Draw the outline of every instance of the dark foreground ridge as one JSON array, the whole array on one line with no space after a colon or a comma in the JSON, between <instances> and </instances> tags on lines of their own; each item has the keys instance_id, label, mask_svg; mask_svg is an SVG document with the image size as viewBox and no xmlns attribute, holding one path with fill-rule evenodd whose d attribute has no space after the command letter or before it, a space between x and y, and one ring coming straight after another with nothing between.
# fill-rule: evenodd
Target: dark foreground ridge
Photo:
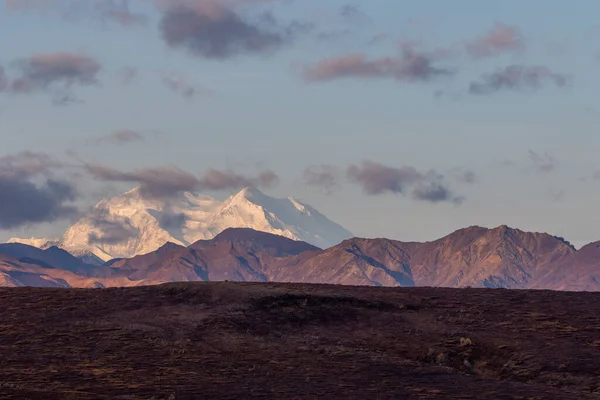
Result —
<instances>
[{"instance_id":1,"label":"dark foreground ridge","mask_svg":"<svg viewBox=\"0 0 600 400\"><path fill-rule=\"evenodd\" d=\"M99 289L53 289L21 288L0 290L0 398L5 399L336 399L595 399L600 393L600 293L583 293L489 289L389 288L224 282L172 284L150 287Z\"/></svg>"}]
</instances>

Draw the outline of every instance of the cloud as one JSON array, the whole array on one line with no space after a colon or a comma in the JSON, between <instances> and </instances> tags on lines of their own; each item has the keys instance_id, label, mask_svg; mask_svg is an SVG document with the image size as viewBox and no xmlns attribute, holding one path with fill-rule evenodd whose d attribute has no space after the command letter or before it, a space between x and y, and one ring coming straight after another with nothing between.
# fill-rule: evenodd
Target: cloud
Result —
<instances>
[{"instance_id":1,"label":"cloud","mask_svg":"<svg viewBox=\"0 0 600 400\"><path fill-rule=\"evenodd\" d=\"M565 199L566 195L566 191L558 189L553 187L549 188L548 187L547 194L549 199L554 202L559 202Z\"/></svg>"},{"instance_id":2,"label":"cloud","mask_svg":"<svg viewBox=\"0 0 600 400\"><path fill-rule=\"evenodd\" d=\"M132 172L123 172L113 168L97 164L87 164L85 167L88 173L93 177L99 180L110 182L120 182L135 183L139 184L142 196L149 198L168 198L182 192L191 191L196 190L199 186L199 181L197 177L176 167L162 167L139 169Z\"/></svg>"},{"instance_id":3,"label":"cloud","mask_svg":"<svg viewBox=\"0 0 600 400\"><path fill-rule=\"evenodd\" d=\"M353 24L358 25L370 22L371 18L365 13L360 9L360 6L347 4L340 8L340 15L344 20Z\"/></svg>"},{"instance_id":4,"label":"cloud","mask_svg":"<svg viewBox=\"0 0 600 400\"><path fill-rule=\"evenodd\" d=\"M58 103L65 103L72 102L75 98L68 93L63 93L74 86L89 86L98 84L97 76L101 70L100 64L94 59L86 55L67 52L56 52L35 54L28 58L17 60L13 64L20 73L18 77L9 82L8 89L13 93L27 93L39 91L49 91L57 94Z\"/></svg>"},{"instance_id":5,"label":"cloud","mask_svg":"<svg viewBox=\"0 0 600 400\"><path fill-rule=\"evenodd\" d=\"M486 35L482 37L467 43L465 47L468 54L475 58L481 58L497 56L503 53L519 51L525 48L525 43L523 35L517 27L497 23L493 29L489 31Z\"/></svg>"},{"instance_id":6,"label":"cloud","mask_svg":"<svg viewBox=\"0 0 600 400\"><path fill-rule=\"evenodd\" d=\"M49 15L58 16L66 20L76 21L77 20L97 20L104 23L115 23L123 27L141 26L146 25L148 17L140 13L136 13L131 10L129 0L88 0L84 1L76 0L4 0L5 8L10 11L16 12L31 11L39 12L43 15Z\"/></svg>"},{"instance_id":7,"label":"cloud","mask_svg":"<svg viewBox=\"0 0 600 400\"><path fill-rule=\"evenodd\" d=\"M470 170L459 170L455 172L456 179L460 182L469 184L473 184L477 182L478 180L477 174L474 171Z\"/></svg>"},{"instance_id":8,"label":"cloud","mask_svg":"<svg viewBox=\"0 0 600 400\"><path fill-rule=\"evenodd\" d=\"M75 104L83 104L84 102L83 100L71 94L66 93L68 94L57 94L52 100L52 104L56 106L67 106Z\"/></svg>"},{"instance_id":9,"label":"cloud","mask_svg":"<svg viewBox=\"0 0 600 400\"><path fill-rule=\"evenodd\" d=\"M279 183L279 177L272 171L268 170L261 172L257 177L248 177L236 173L230 170L225 170L209 169L202 177L200 181L200 187L204 189L220 191L223 190L238 189L247 186L271 187Z\"/></svg>"},{"instance_id":10,"label":"cloud","mask_svg":"<svg viewBox=\"0 0 600 400\"><path fill-rule=\"evenodd\" d=\"M304 183L308 186L319 188L325 191L325 193L330 194L340 186L339 180L340 170L336 166L322 164L324 165L314 165L305 169L303 176Z\"/></svg>"},{"instance_id":11,"label":"cloud","mask_svg":"<svg viewBox=\"0 0 600 400\"><path fill-rule=\"evenodd\" d=\"M406 186L411 185L423 179L422 174L412 167L406 167L398 168L390 167L371 161L363 161L361 165L350 165L347 170L347 176L353 182L361 185L364 192L370 195L378 195L386 192L397 193L403 193Z\"/></svg>"},{"instance_id":12,"label":"cloud","mask_svg":"<svg viewBox=\"0 0 600 400\"><path fill-rule=\"evenodd\" d=\"M203 88L195 85L184 75L179 73L169 72L160 73L160 77L163 83L171 90L187 99L193 99L197 95L203 95L210 96L214 94L214 92L208 89Z\"/></svg>"},{"instance_id":13,"label":"cloud","mask_svg":"<svg viewBox=\"0 0 600 400\"><path fill-rule=\"evenodd\" d=\"M457 197L446 187L438 182L428 182L426 183L421 183L413 190L412 195L414 199L436 203L441 202L452 202L459 205L466 199L462 196Z\"/></svg>"},{"instance_id":14,"label":"cloud","mask_svg":"<svg viewBox=\"0 0 600 400\"><path fill-rule=\"evenodd\" d=\"M364 161L359 165L350 165L347 169L347 176L350 181L361 186L364 193L371 195L378 195L388 193L405 195L411 190L414 199L432 202L440 202L449 201L458 204L462 202L464 198L454 196L452 192L443 183L443 176L433 171L422 173L418 171L413 167L406 166L398 168L386 166L382 164L371 161Z\"/></svg>"},{"instance_id":15,"label":"cloud","mask_svg":"<svg viewBox=\"0 0 600 400\"><path fill-rule=\"evenodd\" d=\"M231 2L212 0L179 1L167 7L162 17L161 26L162 37L169 47L183 49L195 56L211 59L225 59L244 54L269 54L279 49L293 40L295 36L303 27L296 23L286 26L281 26L271 14L263 14L253 20L244 16L235 8L242 3L248 4L253 2Z\"/></svg>"},{"instance_id":16,"label":"cloud","mask_svg":"<svg viewBox=\"0 0 600 400\"><path fill-rule=\"evenodd\" d=\"M388 57L371 60L363 53L356 53L323 60L312 66L306 67L303 72L304 80L311 82L322 82L345 78L382 79L393 79L403 82L427 81L440 76L449 76L455 74L450 69L434 67L435 59L432 55L416 51L412 46L403 46L401 57Z\"/></svg>"},{"instance_id":17,"label":"cloud","mask_svg":"<svg viewBox=\"0 0 600 400\"><path fill-rule=\"evenodd\" d=\"M163 211L157 218L160 226L167 230L180 229L184 227L187 221L187 216L183 213L178 213L170 211Z\"/></svg>"},{"instance_id":18,"label":"cloud","mask_svg":"<svg viewBox=\"0 0 600 400\"><path fill-rule=\"evenodd\" d=\"M55 170L65 167L64 163L47 154L27 151L19 153L0 157L0 230L70 218L77 214L77 208L71 204L78 197L74 186L55 177Z\"/></svg>"},{"instance_id":19,"label":"cloud","mask_svg":"<svg viewBox=\"0 0 600 400\"><path fill-rule=\"evenodd\" d=\"M547 83L552 84L558 87L564 87L567 83L567 76L563 74L554 73L545 66L534 66L512 65L487 75L484 75L480 81L471 83L469 89L470 94L489 94L497 92L504 89L511 90L520 90L524 89L535 90L540 88Z\"/></svg>"},{"instance_id":20,"label":"cloud","mask_svg":"<svg viewBox=\"0 0 600 400\"><path fill-rule=\"evenodd\" d=\"M4 67L0 65L0 92L2 92L6 90L9 86L9 80Z\"/></svg>"},{"instance_id":21,"label":"cloud","mask_svg":"<svg viewBox=\"0 0 600 400\"><path fill-rule=\"evenodd\" d=\"M139 232L136 228L132 226L131 221L126 217L110 215L109 210L104 208L98 208L93 210L90 220L94 229L100 232L92 232L88 234L88 240L90 244L109 245L116 245L124 243L137 237Z\"/></svg>"},{"instance_id":22,"label":"cloud","mask_svg":"<svg viewBox=\"0 0 600 400\"><path fill-rule=\"evenodd\" d=\"M142 14L132 12L129 5L129 0L103 0L101 1L96 1L93 5L92 15L97 15L97 17L104 21L108 21L115 22L122 26L126 26L147 25L147 17Z\"/></svg>"},{"instance_id":23,"label":"cloud","mask_svg":"<svg viewBox=\"0 0 600 400\"><path fill-rule=\"evenodd\" d=\"M559 163L557 159L553 157L548 154L541 155L529 149L529 157L534 164L538 172L543 173L549 173L553 171L558 167Z\"/></svg>"},{"instance_id":24,"label":"cloud","mask_svg":"<svg viewBox=\"0 0 600 400\"><path fill-rule=\"evenodd\" d=\"M77 213L77 208L70 204L77 196L74 188L70 183L52 179L48 179L39 184L24 180L1 176L0 178L0 228L7 229L46 222L52 222L56 220L74 217Z\"/></svg>"},{"instance_id":25,"label":"cloud","mask_svg":"<svg viewBox=\"0 0 600 400\"><path fill-rule=\"evenodd\" d=\"M210 169L200 177L172 166L139 169L131 172L125 172L109 167L97 164L88 164L84 167L88 173L96 179L107 182L115 182L134 183L139 185L141 196L152 199L168 199L184 192L200 190L213 190L217 191L239 189L245 186L271 187L277 184L279 180L278 176L272 171L268 170L263 171L254 177L248 177L229 170L222 171L215 169Z\"/></svg>"},{"instance_id":26,"label":"cloud","mask_svg":"<svg viewBox=\"0 0 600 400\"><path fill-rule=\"evenodd\" d=\"M24 151L19 153L7 155L0 157L0 178L16 179L20 180L29 179L38 175L49 177L53 176L53 170L59 168L64 168L66 164L52 156L44 153L29 151Z\"/></svg>"},{"instance_id":27,"label":"cloud","mask_svg":"<svg viewBox=\"0 0 600 400\"><path fill-rule=\"evenodd\" d=\"M94 142L98 143L121 144L126 144L130 143L144 141L146 136L136 131L127 129L122 129L114 132L105 136L99 138Z\"/></svg>"}]
</instances>

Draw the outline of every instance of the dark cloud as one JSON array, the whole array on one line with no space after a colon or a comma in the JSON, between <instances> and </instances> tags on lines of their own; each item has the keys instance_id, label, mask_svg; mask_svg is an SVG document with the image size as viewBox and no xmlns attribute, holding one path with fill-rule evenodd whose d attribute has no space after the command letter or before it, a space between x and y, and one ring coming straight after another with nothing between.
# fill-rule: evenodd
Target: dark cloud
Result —
<instances>
[{"instance_id":1,"label":"dark cloud","mask_svg":"<svg viewBox=\"0 0 600 400\"><path fill-rule=\"evenodd\" d=\"M363 53L356 53L323 60L312 66L305 68L303 72L304 79L310 82L319 82L345 78L393 79L403 82L427 81L440 76L449 76L454 74L452 70L434 66L436 59L433 55L417 51L413 46L407 45L403 47L401 57L388 57L371 60Z\"/></svg>"},{"instance_id":2,"label":"dark cloud","mask_svg":"<svg viewBox=\"0 0 600 400\"><path fill-rule=\"evenodd\" d=\"M28 58L17 60L13 64L20 74L14 79L9 81L8 88L11 92L19 94L44 91L54 94L54 105L65 105L80 101L69 92L73 86L89 86L98 84L97 76L101 70L100 64L94 59L85 55L67 52L48 53L36 54Z\"/></svg>"},{"instance_id":3,"label":"dark cloud","mask_svg":"<svg viewBox=\"0 0 600 400\"><path fill-rule=\"evenodd\" d=\"M558 87L564 87L567 83L567 76L562 74L554 73L546 67L542 66L532 66L512 65L488 75L484 75L480 81L471 83L469 89L470 94L489 94L497 92L504 89L513 90L519 90L526 89L533 90L541 88L546 83L552 84Z\"/></svg>"},{"instance_id":4,"label":"dark cloud","mask_svg":"<svg viewBox=\"0 0 600 400\"><path fill-rule=\"evenodd\" d=\"M523 35L517 27L497 23L494 28L482 37L467 43L465 47L468 54L476 58L480 58L497 56L503 53L519 51L525 49L525 43Z\"/></svg>"},{"instance_id":5,"label":"dark cloud","mask_svg":"<svg viewBox=\"0 0 600 400\"><path fill-rule=\"evenodd\" d=\"M534 164L537 171L541 173L549 173L555 170L559 166L559 161L555 158L546 153L546 154L541 155L529 149L529 157Z\"/></svg>"},{"instance_id":6,"label":"dark cloud","mask_svg":"<svg viewBox=\"0 0 600 400\"><path fill-rule=\"evenodd\" d=\"M59 169L66 167L66 164L47 154L27 151L16 154L0 157L0 230L70 218L76 215L79 210L72 204L77 198L77 193L73 184L63 181L55 176Z\"/></svg>"},{"instance_id":7,"label":"dark cloud","mask_svg":"<svg viewBox=\"0 0 600 400\"><path fill-rule=\"evenodd\" d=\"M95 142L96 143L121 144L126 144L136 142L140 142L145 140L145 136L137 131L126 129L121 129L103 137L98 138Z\"/></svg>"},{"instance_id":8,"label":"dark cloud","mask_svg":"<svg viewBox=\"0 0 600 400\"><path fill-rule=\"evenodd\" d=\"M306 185L318 188L323 190L328 194L330 194L340 186L339 180L340 178L340 169L331 165L314 165L306 168L303 174L303 180Z\"/></svg>"},{"instance_id":9,"label":"dark cloud","mask_svg":"<svg viewBox=\"0 0 600 400\"><path fill-rule=\"evenodd\" d=\"M426 183L421 183L413 190L412 195L414 199L436 203L441 202L452 202L458 205L462 203L465 199L463 196L456 197L446 186L439 182L428 182Z\"/></svg>"},{"instance_id":10,"label":"dark cloud","mask_svg":"<svg viewBox=\"0 0 600 400\"><path fill-rule=\"evenodd\" d=\"M177 73L169 72L171 73L160 73L160 77L163 83L171 90L178 94L187 99L193 99L197 95L211 96L215 93L209 89L203 88L193 84L185 75Z\"/></svg>"},{"instance_id":11,"label":"dark cloud","mask_svg":"<svg viewBox=\"0 0 600 400\"><path fill-rule=\"evenodd\" d=\"M391 193L405 195L411 192L414 199L432 202L441 202L450 201L459 204L464 198L455 196L443 183L443 176L433 171L422 173L412 167L406 166L398 168L386 166L382 164L371 161L364 161L359 165L350 165L347 169L347 176L351 182L360 185L365 193L371 195L378 195L387 193Z\"/></svg>"},{"instance_id":12,"label":"dark cloud","mask_svg":"<svg viewBox=\"0 0 600 400\"><path fill-rule=\"evenodd\" d=\"M241 15L234 7L229 8L225 6L226 2L214 0L191 2L176 2L165 10L161 22L161 30L163 38L169 47L184 49L195 56L212 59L225 59L244 54L265 54L272 53L291 41L301 28L298 24L281 26L271 14L263 14L253 20Z\"/></svg>"},{"instance_id":13,"label":"dark cloud","mask_svg":"<svg viewBox=\"0 0 600 400\"><path fill-rule=\"evenodd\" d=\"M38 185L26 180L0 176L0 228L7 229L28 225L55 221L60 219L71 218L77 214L77 210L71 203L77 198L75 188L70 183L52 179L48 179Z\"/></svg>"},{"instance_id":14,"label":"dark cloud","mask_svg":"<svg viewBox=\"0 0 600 400\"><path fill-rule=\"evenodd\" d=\"M108 210L104 208L98 208L94 209L90 218L93 227L101 233L91 232L88 236L88 240L90 244L109 245L116 245L124 243L137 237L140 232L134 227L133 227L129 219L124 217L111 216Z\"/></svg>"},{"instance_id":15,"label":"dark cloud","mask_svg":"<svg viewBox=\"0 0 600 400\"><path fill-rule=\"evenodd\" d=\"M165 212L161 213L157 217L159 224L163 229L167 230L178 230L184 227L187 221L187 216L182 213L178 213L170 211Z\"/></svg>"}]
</instances>

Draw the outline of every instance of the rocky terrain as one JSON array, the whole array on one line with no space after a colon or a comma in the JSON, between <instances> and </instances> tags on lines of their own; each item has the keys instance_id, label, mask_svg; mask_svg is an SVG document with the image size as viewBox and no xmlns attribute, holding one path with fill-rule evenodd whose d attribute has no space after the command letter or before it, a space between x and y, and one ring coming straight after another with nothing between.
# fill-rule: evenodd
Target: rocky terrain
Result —
<instances>
[{"instance_id":1,"label":"rocky terrain","mask_svg":"<svg viewBox=\"0 0 600 400\"><path fill-rule=\"evenodd\" d=\"M492 289L389 288L224 282L171 284L150 287L76 290L68 289L0 288L0 399L196 399L200 398L299 399L331 398L336 399L595 399L600 397L600 294Z\"/></svg>"}]
</instances>

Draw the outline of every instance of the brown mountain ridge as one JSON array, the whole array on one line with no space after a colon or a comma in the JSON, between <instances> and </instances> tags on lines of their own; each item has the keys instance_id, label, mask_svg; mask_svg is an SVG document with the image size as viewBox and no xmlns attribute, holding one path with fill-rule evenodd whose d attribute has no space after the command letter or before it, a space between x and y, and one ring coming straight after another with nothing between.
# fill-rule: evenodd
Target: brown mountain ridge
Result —
<instances>
[{"instance_id":1,"label":"brown mountain ridge","mask_svg":"<svg viewBox=\"0 0 600 400\"><path fill-rule=\"evenodd\" d=\"M183 281L226 281L323 283L349 285L386 286L485 287L490 288L571 290L600 291L600 242L588 245L578 251L565 239L544 233L531 233L503 226L492 229L473 226L452 233L438 240L430 242L403 242L386 239L350 239L330 248L322 250L303 242L249 229L227 229L213 239L198 241L187 248L169 243L154 252L129 259L116 260L99 267L72 266L66 267L32 261L26 254L8 263L0 259L0 286L45 286L44 281L53 282L60 278L60 286L104 287L109 286L134 286ZM42 277L22 282L17 278L22 269ZM40 250L36 249L38 259Z\"/></svg>"}]
</instances>

